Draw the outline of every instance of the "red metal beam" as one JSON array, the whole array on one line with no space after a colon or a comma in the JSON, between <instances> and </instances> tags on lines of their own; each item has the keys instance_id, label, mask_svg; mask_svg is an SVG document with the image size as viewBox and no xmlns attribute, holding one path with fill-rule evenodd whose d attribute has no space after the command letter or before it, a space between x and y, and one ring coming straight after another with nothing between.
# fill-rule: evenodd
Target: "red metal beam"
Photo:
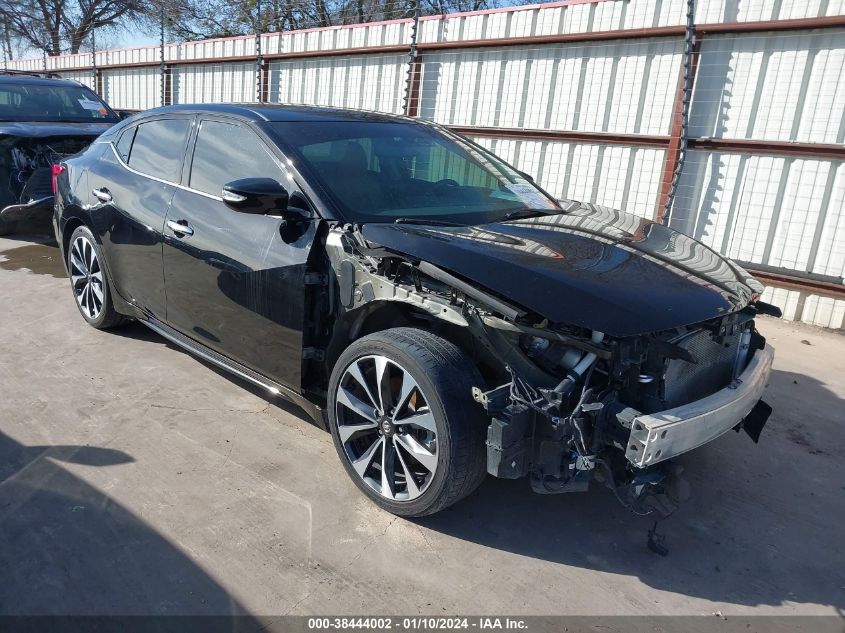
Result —
<instances>
[{"instance_id":1,"label":"red metal beam","mask_svg":"<svg viewBox=\"0 0 845 633\"><path fill-rule=\"evenodd\" d=\"M753 276L762 282L781 287L790 288L806 292L810 291L839 298L845 298L845 285L822 281L804 277L800 277L783 273L777 273L770 271L763 271L745 267Z\"/></svg>"},{"instance_id":2,"label":"red metal beam","mask_svg":"<svg viewBox=\"0 0 845 633\"><path fill-rule=\"evenodd\" d=\"M582 143L653 147L666 148L669 143L669 137L656 135L622 134L601 132L591 132L533 129L480 127L470 126L449 126L453 131L464 135L515 139Z\"/></svg>"},{"instance_id":3,"label":"red metal beam","mask_svg":"<svg viewBox=\"0 0 845 633\"><path fill-rule=\"evenodd\" d=\"M690 138L688 144L689 148L696 150L754 154L769 154L813 158L845 160L845 145L823 144L799 142L755 140L702 138Z\"/></svg>"},{"instance_id":4,"label":"red metal beam","mask_svg":"<svg viewBox=\"0 0 845 633\"><path fill-rule=\"evenodd\" d=\"M783 31L845 27L845 15L833 16L780 20L719 23L696 25L696 32L704 34L734 34L753 33L771 31Z\"/></svg>"}]
</instances>

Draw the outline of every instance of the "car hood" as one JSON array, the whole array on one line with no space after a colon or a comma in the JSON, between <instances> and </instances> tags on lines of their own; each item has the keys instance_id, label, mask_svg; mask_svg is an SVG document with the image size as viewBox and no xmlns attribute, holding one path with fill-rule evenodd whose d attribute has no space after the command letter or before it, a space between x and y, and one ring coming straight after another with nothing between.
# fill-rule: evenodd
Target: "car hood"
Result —
<instances>
[{"instance_id":1,"label":"car hood","mask_svg":"<svg viewBox=\"0 0 845 633\"><path fill-rule=\"evenodd\" d=\"M388 249L444 268L556 323L574 325L621 337L668 329L707 320L744 308L762 287L742 269L699 242L679 232L631 214L594 205L581 204L563 214L468 227L370 223L362 228L364 239Z\"/></svg>"},{"instance_id":2,"label":"car hood","mask_svg":"<svg viewBox=\"0 0 845 633\"><path fill-rule=\"evenodd\" d=\"M22 138L44 138L58 136L88 136L95 138L117 123L115 122L101 123L83 122L79 123L57 122L0 122L0 136L10 136Z\"/></svg>"}]
</instances>

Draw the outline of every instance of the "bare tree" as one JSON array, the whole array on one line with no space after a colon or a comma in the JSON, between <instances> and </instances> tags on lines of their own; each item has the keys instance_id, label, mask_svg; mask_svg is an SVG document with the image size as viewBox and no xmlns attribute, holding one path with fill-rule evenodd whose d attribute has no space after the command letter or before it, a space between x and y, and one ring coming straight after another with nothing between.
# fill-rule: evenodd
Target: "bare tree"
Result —
<instances>
[{"instance_id":1,"label":"bare tree","mask_svg":"<svg viewBox=\"0 0 845 633\"><path fill-rule=\"evenodd\" d=\"M4 0L0 7L0 20L5 28L4 43L10 46L12 38L19 38L24 46L42 51L51 56L66 53L78 53L93 29L114 26L124 18L141 10L140 0Z\"/></svg>"}]
</instances>

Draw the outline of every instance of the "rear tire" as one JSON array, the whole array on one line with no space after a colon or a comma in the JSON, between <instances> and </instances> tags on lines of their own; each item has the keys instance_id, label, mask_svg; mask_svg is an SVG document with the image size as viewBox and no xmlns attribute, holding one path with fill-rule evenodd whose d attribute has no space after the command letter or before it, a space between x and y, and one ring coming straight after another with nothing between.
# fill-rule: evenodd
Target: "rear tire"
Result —
<instances>
[{"instance_id":1,"label":"rear tire","mask_svg":"<svg viewBox=\"0 0 845 633\"><path fill-rule=\"evenodd\" d=\"M486 475L486 419L471 395L472 386L481 386L481 378L468 357L454 344L428 332L412 328L395 328L366 336L352 343L339 358L332 373L329 389L329 423L336 450L349 475L360 489L380 507L398 516L417 517L438 512L468 495L480 485Z\"/></svg>"},{"instance_id":2,"label":"rear tire","mask_svg":"<svg viewBox=\"0 0 845 633\"><path fill-rule=\"evenodd\" d=\"M90 230L85 226L79 226L74 230L69 241L66 256L72 291L78 309L87 323L97 329L110 329L123 324L128 319L115 311L107 275L102 264L104 260L100 247Z\"/></svg>"}]
</instances>

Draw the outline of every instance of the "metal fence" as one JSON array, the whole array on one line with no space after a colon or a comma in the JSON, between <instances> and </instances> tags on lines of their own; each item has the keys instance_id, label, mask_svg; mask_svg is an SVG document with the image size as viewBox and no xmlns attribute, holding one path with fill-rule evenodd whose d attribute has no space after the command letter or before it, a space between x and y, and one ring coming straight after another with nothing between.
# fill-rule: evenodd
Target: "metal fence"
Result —
<instances>
[{"instance_id":1,"label":"metal fence","mask_svg":"<svg viewBox=\"0 0 845 633\"><path fill-rule=\"evenodd\" d=\"M318 104L402 113L444 123L473 138L529 174L554 195L620 208L672 225L742 263L769 285L764 297L782 307L787 318L842 329L845 306L845 0L568 0L532 6L260 35L260 48L254 36L180 43L13 62L14 68L54 71L92 86L116 108L144 109L162 104L222 101Z\"/></svg>"}]
</instances>

